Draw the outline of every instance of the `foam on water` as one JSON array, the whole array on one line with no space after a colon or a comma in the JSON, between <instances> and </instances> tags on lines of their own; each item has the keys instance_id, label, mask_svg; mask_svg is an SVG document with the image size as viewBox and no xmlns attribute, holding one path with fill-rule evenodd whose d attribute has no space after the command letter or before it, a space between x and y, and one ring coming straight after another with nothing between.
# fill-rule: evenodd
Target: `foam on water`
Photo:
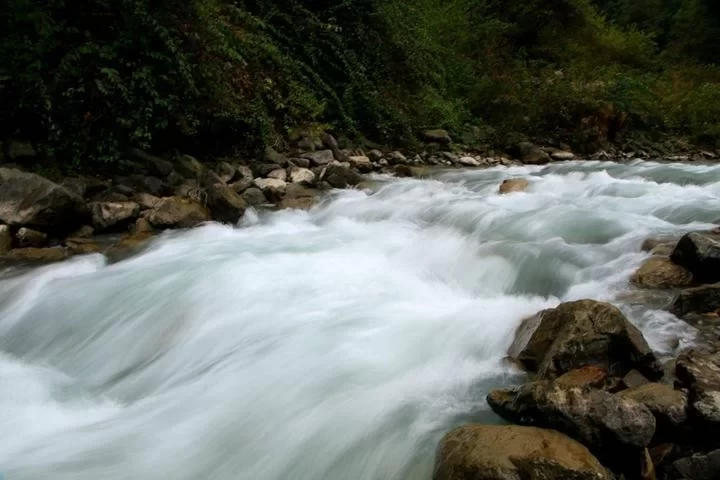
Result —
<instances>
[{"instance_id":1,"label":"foam on water","mask_svg":"<svg viewBox=\"0 0 720 480\"><path fill-rule=\"evenodd\" d=\"M483 401L489 388L518 381L519 374L501 361L521 318L565 300L591 298L615 302L641 327L654 348L665 355L692 340L693 330L667 313L638 306L625 297L629 275L647 256L638 250L645 237L710 227L720 214L720 167L641 163L622 165L597 162L575 162L551 166L447 172L427 180L379 178L373 191L336 191L312 212L248 213L238 229L215 225L162 235L143 254L112 265L96 254L0 279L0 426L7 439L0 443L0 470L13 480L127 478L307 480L366 479L430 479L436 442L449 428L466 421L498 422ZM497 196L498 184L510 175L530 178L529 192Z\"/></svg>"}]
</instances>

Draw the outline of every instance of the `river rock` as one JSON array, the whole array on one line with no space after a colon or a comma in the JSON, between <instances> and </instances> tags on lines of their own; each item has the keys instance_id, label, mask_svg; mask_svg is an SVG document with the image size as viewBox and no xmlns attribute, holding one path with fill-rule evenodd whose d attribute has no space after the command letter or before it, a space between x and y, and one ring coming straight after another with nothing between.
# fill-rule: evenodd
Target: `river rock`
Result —
<instances>
[{"instance_id":1,"label":"river rock","mask_svg":"<svg viewBox=\"0 0 720 480\"><path fill-rule=\"evenodd\" d=\"M226 162L221 162L216 165L215 172L216 174L223 183L231 183L238 175L238 169L230 163Z\"/></svg>"},{"instance_id":2,"label":"river rock","mask_svg":"<svg viewBox=\"0 0 720 480\"><path fill-rule=\"evenodd\" d=\"M254 185L262 191L265 197L273 201L279 201L283 196L287 187L287 183L283 180L271 178L259 178L254 180Z\"/></svg>"},{"instance_id":3,"label":"river rock","mask_svg":"<svg viewBox=\"0 0 720 480\"><path fill-rule=\"evenodd\" d=\"M174 170L172 162L149 154L137 148L131 148L128 153L129 153L130 157L140 161L152 174L164 178L171 174Z\"/></svg>"},{"instance_id":4,"label":"river rock","mask_svg":"<svg viewBox=\"0 0 720 480\"><path fill-rule=\"evenodd\" d=\"M422 139L427 142L431 142L440 144L445 145L452 143L452 139L447 131L443 129L429 129L421 132Z\"/></svg>"},{"instance_id":5,"label":"river rock","mask_svg":"<svg viewBox=\"0 0 720 480\"><path fill-rule=\"evenodd\" d=\"M457 163L464 166L477 167L481 166L482 164L480 161L473 157L467 156L463 156L458 159Z\"/></svg>"},{"instance_id":6,"label":"river rock","mask_svg":"<svg viewBox=\"0 0 720 480\"><path fill-rule=\"evenodd\" d=\"M362 155L356 156L348 156L348 161L352 167L357 169L360 173L367 173L373 170L373 166L371 161L369 157Z\"/></svg>"},{"instance_id":7,"label":"river rock","mask_svg":"<svg viewBox=\"0 0 720 480\"><path fill-rule=\"evenodd\" d=\"M163 198L150 213L147 219L153 227L162 229L169 228L191 228L199 224L210 220L210 214L206 207L194 200L187 198L175 196Z\"/></svg>"},{"instance_id":8,"label":"river rock","mask_svg":"<svg viewBox=\"0 0 720 480\"><path fill-rule=\"evenodd\" d=\"M185 178L199 180L205 176L207 169L204 165L195 158L189 155L179 155L175 161L175 168L177 172Z\"/></svg>"},{"instance_id":9,"label":"river rock","mask_svg":"<svg viewBox=\"0 0 720 480\"><path fill-rule=\"evenodd\" d=\"M16 232L15 238L16 238L18 247L22 248L29 247L42 247L46 242L48 237L45 233L35 230L23 227Z\"/></svg>"},{"instance_id":10,"label":"river rock","mask_svg":"<svg viewBox=\"0 0 720 480\"><path fill-rule=\"evenodd\" d=\"M72 237L65 240L64 244L68 251L74 255L82 255L96 253L101 253L101 248L94 240L90 238Z\"/></svg>"},{"instance_id":11,"label":"river rock","mask_svg":"<svg viewBox=\"0 0 720 480\"><path fill-rule=\"evenodd\" d=\"M82 224L87 215L87 208L82 198L57 184L38 175L7 168L0 168L0 221L10 226L24 226L50 232L67 232Z\"/></svg>"},{"instance_id":12,"label":"river rock","mask_svg":"<svg viewBox=\"0 0 720 480\"><path fill-rule=\"evenodd\" d=\"M290 165L302 168L308 168L312 166L310 160L306 158L292 158L289 162Z\"/></svg>"},{"instance_id":13,"label":"river rock","mask_svg":"<svg viewBox=\"0 0 720 480\"><path fill-rule=\"evenodd\" d=\"M132 196L132 201L138 204L141 210L145 210L154 208L160 200L160 198L155 196L148 193L139 193Z\"/></svg>"},{"instance_id":14,"label":"river rock","mask_svg":"<svg viewBox=\"0 0 720 480\"><path fill-rule=\"evenodd\" d=\"M139 252L149 244L154 234L150 231L144 232L135 232L124 236L116 243L109 248L105 253L109 260L116 261L126 258Z\"/></svg>"},{"instance_id":15,"label":"river rock","mask_svg":"<svg viewBox=\"0 0 720 480\"><path fill-rule=\"evenodd\" d=\"M671 259L676 263L685 267L691 272L696 280L702 283L713 283L720 282L720 234L696 232L691 232L681 238L671 255Z\"/></svg>"},{"instance_id":16,"label":"river rock","mask_svg":"<svg viewBox=\"0 0 720 480\"><path fill-rule=\"evenodd\" d=\"M311 161L312 165L327 165L335 160L332 150L322 150L314 152L309 152L302 155L302 157L307 159Z\"/></svg>"},{"instance_id":17,"label":"river rock","mask_svg":"<svg viewBox=\"0 0 720 480\"><path fill-rule=\"evenodd\" d=\"M389 152L385 157L390 165L407 164L407 158L401 152L397 151Z\"/></svg>"},{"instance_id":18,"label":"river rock","mask_svg":"<svg viewBox=\"0 0 720 480\"><path fill-rule=\"evenodd\" d=\"M664 236L662 237L653 237L645 239L641 245L641 251L650 252L661 245L666 246L670 246L673 250L679 241L679 237L671 236Z\"/></svg>"},{"instance_id":19,"label":"river rock","mask_svg":"<svg viewBox=\"0 0 720 480\"><path fill-rule=\"evenodd\" d=\"M550 480L559 479L586 480L612 480L611 476L587 448L567 436L552 430L545 430L531 427L482 425L465 425L454 430L445 435L438 448L433 480Z\"/></svg>"},{"instance_id":20,"label":"river rock","mask_svg":"<svg viewBox=\"0 0 720 480\"><path fill-rule=\"evenodd\" d=\"M693 281L693 275L684 267L675 263L666 257L655 256L646 260L631 278L631 282L642 287L659 289L685 287L692 285Z\"/></svg>"},{"instance_id":21,"label":"river rock","mask_svg":"<svg viewBox=\"0 0 720 480\"><path fill-rule=\"evenodd\" d=\"M89 205L91 210L93 227L100 231L112 229L114 227L121 228L133 222L138 216L140 212L140 206L134 202L94 202Z\"/></svg>"},{"instance_id":22,"label":"river rock","mask_svg":"<svg viewBox=\"0 0 720 480\"><path fill-rule=\"evenodd\" d=\"M282 168L277 164L269 164L265 163L263 164L255 164L252 166L252 170L256 178L263 178L267 177L269 173Z\"/></svg>"},{"instance_id":23,"label":"river rock","mask_svg":"<svg viewBox=\"0 0 720 480\"><path fill-rule=\"evenodd\" d=\"M491 391L486 400L496 414L507 420L518 424L556 429L582 442L596 452L612 452L624 447L644 448L650 443L655 432L656 422L654 415L646 406L631 399L617 396L602 390L590 390L578 388L566 388L548 381L542 381L527 384L515 389L502 389Z\"/></svg>"},{"instance_id":24,"label":"river rock","mask_svg":"<svg viewBox=\"0 0 720 480\"><path fill-rule=\"evenodd\" d=\"M306 184L310 185L314 183L316 178L315 174L309 169L292 166L289 170L289 175L291 183L295 183Z\"/></svg>"},{"instance_id":25,"label":"river rock","mask_svg":"<svg viewBox=\"0 0 720 480\"><path fill-rule=\"evenodd\" d=\"M12 247L12 235L9 226L5 225L0 225L0 256L5 255Z\"/></svg>"},{"instance_id":26,"label":"river rock","mask_svg":"<svg viewBox=\"0 0 720 480\"><path fill-rule=\"evenodd\" d=\"M499 188L499 194L505 194L513 192L522 192L526 191L529 186L529 182L525 179L507 179L502 182Z\"/></svg>"},{"instance_id":27,"label":"river rock","mask_svg":"<svg viewBox=\"0 0 720 480\"><path fill-rule=\"evenodd\" d=\"M28 248L17 248L9 251L4 258L8 260L23 262L49 263L63 261L70 255L66 249L61 247L41 248L30 247Z\"/></svg>"},{"instance_id":28,"label":"river rock","mask_svg":"<svg viewBox=\"0 0 720 480\"><path fill-rule=\"evenodd\" d=\"M251 187L244 191L242 195L243 199L251 206L256 206L261 205L267 203L267 199L263 193L260 189L255 187Z\"/></svg>"},{"instance_id":29,"label":"river rock","mask_svg":"<svg viewBox=\"0 0 720 480\"><path fill-rule=\"evenodd\" d=\"M254 180L251 176L251 178L242 177L237 181L229 185L236 193L241 194L254 185Z\"/></svg>"},{"instance_id":30,"label":"river rock","mask_svg":"<svg viewBox=\"0 0 720 480\"><path fill-rule=\"evenodd\" d=\"M575 154L569 151L558 150L554 150L550 155L553 160L562 161L567 161L575 159Z\"/></svg>"},{"instance_id":31,"label":"river rock","mask_svg":"<svg viewBox=\"0 0 720 480\"><path fill-rule=\"evenodd\" d=\"M208 188L207 205L211 212L213 220L224 223L236 224L244 214L248 204L243 198L230 187L223 183L216 183Z\"/></svg>"},{"instance_id":32,"label":"river rock","mask_svg":"<svg viewBox=\"0 0 720 480\"><path fill-rule=\"evenodd\" d=\"M688 405L686 393L673 389L670 385L655 383L650 383L623 391L618 394L621 398L631 399L646 406L654 414L656 421L657 431L655 440L661 439L671 441L678 439L678 431L687 420L686 410Z\"/></svg>"},{"instance_id":33,"label":"river rock","mask_svg":"<svg viewBox=\"0 0 720 480\"><path fill-rule=\"evenodd\" d=\"M339 165L331 164L326 167L320 177L320 180L324 180L334 188L346 188L349 186L355 186L363 181L363 177L352 169Z\"/></svg>"},{"instance_id":34,"label":"river rock","mask_svg":"<svg viewBox=\"0 0 720 480\"><path fill-rule=\"evenodd\" d=\"M281 168L280 169L276 169L268 173L267 177L270 178L278 179L283 181L287 181L287 172L285 169Z\"/></svg>"},{"instance_id":35,"label":"river rock","mask_svg":"<svg viewBox=\"0 0 720 480\"><path fill-rule=\"evenodd\" d=\"M266 147L264 154L264 160L266 163L280 165L278 166L284 167L288 166L289 162L288 158L284 155L279 153L271 147Z\"/></svg>"},{"instance_id":36,"label":"river rock","mask_svg":"<svg viewBox=\"0 0 720 480\"><path fill-rule=\"evenodd\" d=\"M676 376L678 385L688 390L689 411L696 421L701 422L701 427L711 430L714 435L720 433L720 353L705 353L694 349L684 353L676 361Z\"/></svg>"},{"instance_id":37,"label":"river rock","mask_svg":"<svg viewBox=\"0 0 720 480\"><path fill-rule=\"evenodd\" d=\"M613 375L623 376L634 367L651 380L662 378L663 369L639 330L627 320L617 308L610 304L591 300L581 300L561 304L556 308L543 311L538 314L523 321L508 352L529 371L538 373L541 377L554 378L574 369L589 365L593 365L608 369L612 366Z\"/></svg>"},{"instance_id":38,"label":"river rock","mask_svg":"<svg viewBox=\"0 0 720 480\"><path fill-rule=\"evenodd\" d=\"M539 147L530 142L521 142L517 148L520 154L520 159L524 164L539 165L550 163L551 159L549 154Z\"/></svg>"},{"instance_id":39,"label":"river rock","mask_svg":"<svg viewBox=\"0 0 720 480\"><path fill-rule=\"evenodd\" d=\"M673 463L673 467L677 476L672 478L677 478L691 480L716 480L720 479L720 450L716 450L706 454L699 454L689 457L677 460Z\"/></svg>"},{"instance_id":40,"label":"river rock","mask_svg":"<svg viewBox=\"0 0 720 480\"><path fill-rule=\"evenodd\" d=\"M720 284L705 285L693 288L684 289L677 295L670 309L671 313L679 317L683 317L689 313L707 313L716 312L720 307Z\"/></svg>"}]
</instances>

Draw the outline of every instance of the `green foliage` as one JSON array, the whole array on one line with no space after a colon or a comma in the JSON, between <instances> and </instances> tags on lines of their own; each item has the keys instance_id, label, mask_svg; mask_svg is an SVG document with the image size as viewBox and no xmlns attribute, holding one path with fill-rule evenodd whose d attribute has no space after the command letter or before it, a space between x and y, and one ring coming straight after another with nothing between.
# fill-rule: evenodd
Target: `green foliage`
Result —
<instances>
[{"instance_id":1,"label":"green foliage","mask_svg":"<svg viewBox=\"0 0 720 480\"><path fill-rule=\"evenodd\" d=\"M716 65L720 60L720 3L713 0L531 0L520 2L497 0L223 0L7 0L0 8L0 18L8 28L0 34L0 136L32 141L47 153L73 166L118 162L128 146L164 151L178 148L205 154L259 151L268 143L282 148L293 132L313 124L383 143L409 141L421 127L443 127L459 133L476 124L483 142L503 143L513 136L558 137L587 148L618 139L628 130L654 130L716 143L720 137L720 76Z\"/></svg>"}]
</instances>

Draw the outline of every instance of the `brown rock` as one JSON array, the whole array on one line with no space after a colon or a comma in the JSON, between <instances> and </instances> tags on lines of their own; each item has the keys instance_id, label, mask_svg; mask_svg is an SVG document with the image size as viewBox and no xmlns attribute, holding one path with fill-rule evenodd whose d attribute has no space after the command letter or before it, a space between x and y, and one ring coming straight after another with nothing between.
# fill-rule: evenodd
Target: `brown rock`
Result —
<instances>
[{"instance_id":1,"label":"brown rock","mask_svg":"<svg viewBox=\"0 0 720 480\"><path fill-rule=\"evenodd\" d=\"M655 439L675 440L679 438L679 430L687 420L686 410L687 406L687 395L680 391L674 390L671 386L657 383L650 383L623 391L618 394L622 398L631 399L646 406L652 412L656 419L657 431Z\"/></svg>"},{"instance_id":2,"label":"brown rock","mask_svg":"<svg viewBox=\"0 0 720 480\"><path fill-rule=\"evenodd\" d=\"M10 227L6 225L0 225L0 256L5 255L12 247L12 237Z\"/></svg>"},{"instance_id":3,"label":"brown rock","mask_svg":"<svg viewBox=\"0 0 720 480\"><path fill-rule=\"evenodd\" d=\"M230 187L223 183L218 183L208 187L207 205L210 209L213 219L219 222L225 223L236 224L244 214L248 206L247 202L237 193Z\"/></svg>"},{"instance_id":4,"label":"brown rock","mask_svg":"<svg viewBox=\"0 0 720 480\"><path fill-rule=\"evenodd\" d=\"M635 368L651 379L660 379L664 371L639 330L629 322L617 308L609 304L590 300L582 300L561 304L557 308L543 311L523 322L509 351L525 368L546 378L554 378L571 370L590 365L598 366L620 376Z\"/></svg>"},{"instance_id":5,"label":"brown rock","mask_svg":"<svg viewBox=\"0 0 720 480\"><path fill-rule=\"evenodd\" d=\"M174 196L163 198L151 212L147 219L153 227L162 229L167 228L191 228L199 224L210 220L210 213L204 206L193 200L186 198Z\"/></svg>"},{"instance_id":6,"label":"brown rock","mask_svg":"<svg viewBox=\"0 0 720 480\"><path fill-rule=\"evenodd\" d=\"M268 202L263 192L260 189L255 187L251 187L244 191L242 195L244 200L248 203L248 205L254 206L261 205Z\"/></svg>"},{"instance_id":7,"label":"brown rock","mask_svg":"<svg viewBox=\"0 0 720 480\"><path fill-rule=\"evenodd\" d=\"M671 259L676 263L685 267L690 271L698 282L705 283L711 283L720 282L720 234L697 232L691 232L681 238L671 255Z\"/></svg>"},{"instance_id":8,"label":"brown rock","mask_svg":"<svg viewBox=\"0 0 720 480\"><path fill-rule=\"evenodd\" d=\"M641 246L641 250L645 252L650 252L656 248L662 246L672 246L672 250L676 246L679 240L679 237L669 236L662 237L655 237L649 238L644 241Z\"/></svg>"},{"instance_id":9,"label":"brown rock","mask_svg":"<svg viewBox=\"0 0 720 480\"><path fill-rule=\"evenodd\" d=\"M46 242L48 237L45 233L35 230L24 227L18 230L15 236L17 241L17 245L21 248L30 247L42 247Z\"/></svg>"},{"instance_id":10,"label":"brown rock","mask_svg":"<svg viewBox=\"0 0 720 480\"><path fill-rule=\"evenodd\" d=\"M661 289L666 288L686 287L693 283L693 276L688 270L681 266L676 264L666 257L655 256L648 259L631 278L631 282L641 287Z\"/></svg>"},{"instance_id":11,"label":"brown rock","mask_svg":"<svg viewBox=\"0 0 720 480\"><path fill-rule=\"evenodd\" d=\"M720 353L705 353L694 350L690 350L679 357L676 363L677 385L688 390L689 411L702 428L711 430L713 433L717 433L720 426Z\"/></svg>"},{"instance_id":12,"label":"brown rock","mask_svg":"<svg viewBox=\"0 0 720 480\"><path fill-rule=\"evenodd\" d=\"M720 284L713 284L692 288L684 289L677 295L670 309L671 312L680 318L690 313L707 313L716 312L720 307Z\"/></svg>"},{"instance_id":13,"label":"brown rock","mask_svg":"<svg viewBox=\"0 0 720 480\"><path fill-rule=\"evenodd\" d=\"M622 383L625 388L630 389L642 386L651 382L637 370L633 369L624 376L622 380Z\"/></svg>"},{"instance_id":14,"label":"brown rock","mask_svg":"<svg viewBox=\"0 0 720 480\"><path fill-rule=\"evenodd\" d=\"M369 157L362 155L357 156L349 156L348 160L351 166L357 169L360 173L365 173L369 172L373 170L373 166L371 161Z\"/></svg>"},{"instance_id":15,"label":"brown rock","mask_svg":"<svg viewBox=\"0 0 720 480\"><path fill-rule=\"evenodd\" d=\"M442 440L438 449L435 469L433 480L555 480L563 479L584 480L610 480L612 477L592 454L584 446L564 435L554 431L528 427L477 425L467 425L449 432Z\"/></svg>"},{"instance_id":16,"label":"brown rock","mask_svg":"<svg viewBox=\"0 0 720 480\"><path fill-rule=\"evenodd\" d=\"M86 254L97 253L101 252L101 249L94 240L90 238L75 237L73 238L69 238L65 240L65 245L70 252L75 255L81 255Z\"/></svg>"},{"instance_id":17,"label":"brown rock","mask_svg":"<svg viewBox=\"0 0 720 480\"><path fill-rule=\"evenodd\" d=\"M503 181L499 188L499 194L505 194L513 192L522 192L526 191L529 186L529 182L525 179L508 179Z\"/></svg>"},{"instance_id":18,"label":"brown rock","mask_svg":"<svg viewBox=\"0 0 720 480\"><path fill-rule=\"evenodd\" d=\"M572 370L557 378L556 383L559 386L565 388L603 388L608 380L608 375L606 370L602 368L594 366L589 366L573 370Z\"/></svg>"},{"instance_id":19,"label":"brown rock","mask_svg":"<svg viewBox=\"0 0 720 480\"><path fill-rule=\"evenodd\" d=\"M91 210L93 226L96 230L109 230L114 228L121 229L132 223L138 216L140 212L140 206L134 202L94 202L89 205Z\"/></svg>"},{"instance_id":20,"label":"brown rock","mask_svg":"<svg viewBox=\"0 0 720 480\"><path fill-rule=\"evenodd\" d=\"M625 447L643 448L649 445L655 432L656 420L652 413L646 406L631 399L623 398L601 390L592 390L577 388L565 388L560 385L546 381L542 381L524 385L516 389L503 389L491 391L486 400L496 414L507 420L518 424L555 429L576 439L598 453L611 453Z\"/></svg>"},{"instance_id":21,"label":"brown rock","mask_svg":"<svg viewBox=\"0 0 720 480\"><path fill-rule=\"evenodd\" d=\"M119 241L107 250L106 255L111 261L118 261L138 253L148 245L153 236L153 232L137 232L125 236Z\"/></svg>"},{"instance_id":22,"label":"brown rock","mask_svg":"<svg viewBox=\"0 0 720 480\"><path fill-rule=\"evenodd\" d=\"M58 262L66 259L69 255L66 249L61 247L43 248L20 248L11 250L4 258L11 261L45 263L49 263Z\"/></svg>"},{"instance_id":23,"label":"brown rock","mask_svg":"<svg viewBox=\"0 0 720 480\"><path fill-rule=\"evenodd\" d=\"M160 198L150 194L146 193L138 193L133 196L132 200L140 206L141 210L153 209L157 204L160 200Z\"/></svg>"}]
</instances>

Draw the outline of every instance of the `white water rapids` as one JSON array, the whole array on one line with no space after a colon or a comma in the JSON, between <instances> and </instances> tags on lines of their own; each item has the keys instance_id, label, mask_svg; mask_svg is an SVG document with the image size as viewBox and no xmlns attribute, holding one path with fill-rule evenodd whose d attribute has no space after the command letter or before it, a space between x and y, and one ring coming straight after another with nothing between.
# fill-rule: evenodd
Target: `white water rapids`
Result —
<instances>
[{"instance_id":1,"label":"white water rapids","mask_svg":"<svg viewBox=\"0 0 720 480\"><path fill-rule=\"evenodd\" d=\"M627 312L658 352L668 354L692 341L693 330L668 314L626 303L630 273L647 257L639 248L646 237L709 228L720 216L720 166L638 163L575 162L545 166L445 172L425 180L380 178L371 190L337 191L311 212L249 213L240 229L210 224L190 231L163 233L140 255L110 265L98 254L21 272L5 272L0 288L0 468L7 480L123 480L127 479L220 480L430 480L437 441L452 427L467 421L498 422L483 400L489 389L518 381L518 373L502 360L520 319L565 300L587 298L613 301ZM498 196L498 185L509 176L529 178L529 192Z\"/></svg>"}]
</instances>

